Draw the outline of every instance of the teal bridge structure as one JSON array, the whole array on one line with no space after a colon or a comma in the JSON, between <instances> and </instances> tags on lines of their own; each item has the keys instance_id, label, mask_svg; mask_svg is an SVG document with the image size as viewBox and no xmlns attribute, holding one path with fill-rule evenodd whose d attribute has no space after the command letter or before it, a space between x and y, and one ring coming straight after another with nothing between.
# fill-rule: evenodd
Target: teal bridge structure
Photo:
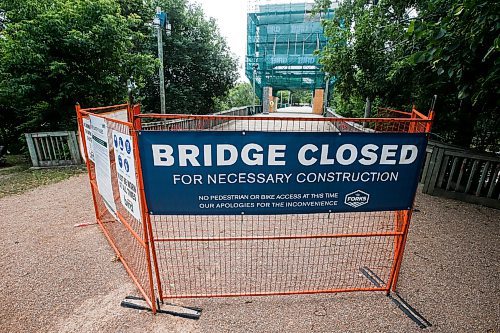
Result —
<instances>
[{"instance_id":1,"label":"teal bridge structure","mask_svg":"<svg viewBox=\"0 0 500 333\"><path fill-rule=\"evenodd\" d=\"M314 104L318 104L321 99L321 108L322 110L324 97L323 92L327 85L331 86L333 82L324 72L320 63L318 53L325 45L327 41L323 33L321 19L332 18L334 11L333 7L325 12L312 15L314 3L306 1L298 2L291 0L287 3L277 0L273 3L269 1L258 1L249 8L247 19L247 47L245 73L250 82L255 82L257 96L262 101L264 112L269 105L268 111L273 112L273 107L276 103L278 91L289 90L307 90L314 91L313 108L317 114Z\"/></svg>"}]
</instances>

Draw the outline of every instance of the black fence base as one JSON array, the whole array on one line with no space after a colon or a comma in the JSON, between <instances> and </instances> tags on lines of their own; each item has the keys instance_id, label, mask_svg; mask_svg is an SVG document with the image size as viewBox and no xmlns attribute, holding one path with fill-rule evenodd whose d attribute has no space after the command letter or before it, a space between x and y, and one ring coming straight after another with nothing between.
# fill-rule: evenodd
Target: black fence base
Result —
<instances>
[{"instance_id":1,"label":"black fence base","mask_svg":"<svg viewBox=\"0 0 500 333\"><path fill-rule=\"evenodd\" d=\"M415 309L410 305L396 292L391 293L389 292L387 296L404 314L414 322L421 328L427 328L433 325ZM373 284L377 287L385 286L385 282L376 274L372 270L365 266L365 267L360 268L360 272Z\"/></svg>"},{"instance_id":2,"label":"black fence base","mask_svg":"<svg viewBox=\"0 0 500 333\"><path fill-rule=\"evenodd\" d=\"M198 320L201 316L202 309L197 307L190 307L182 306L171 303L160 303L157 299L157 313L161 313L175 316L190 319ZM124 300L119 304L123 307L139 310L152 311L146 302L144 298L133 296L126 296Z\"/></svg>"}]
</instances>

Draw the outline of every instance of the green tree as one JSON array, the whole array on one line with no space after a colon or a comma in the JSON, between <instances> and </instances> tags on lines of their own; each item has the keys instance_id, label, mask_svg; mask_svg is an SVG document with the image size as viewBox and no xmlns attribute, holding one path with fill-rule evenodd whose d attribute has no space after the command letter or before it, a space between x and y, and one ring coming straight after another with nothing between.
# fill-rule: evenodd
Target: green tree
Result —
<instances>
[{"instance_id":1,"label":"green tree","mask_svg":"<svg viewBox=\"0 0 500 333\"><path fill-rule=\"evenodd\" d=\"M292 91L291 95L291 99L294 105L298 103L301 104L311 104L312 102L312 91L308 90L295 90L297 91Z\"/></svg>"},{"instance_id":2,"label":"green tree","mask_svg":"<svg viewBox=\"0 0 500 333\"><path fill-rule=\"evenodd\" d=\"M397 2L381 1L376 5L371 4L361 1L348 0L343 2L336 11L333 20L324 20L325 35L330 39L322 52L321 60L325 70L336 77L336 93L340 98L334 99L334 104L344 101L341 106L359 108L366 98L369 106L377 98L390 94L391 77L389 76L391 65L403 54L406 44L400 40L404 36L409 14L403 6L399 6ZM349 115L361 115L359 111L348 110ZM322 5L328 5L328 2L322 1Z\"/></svg>"},{"instance_id":3,"label":"green tree","mask_svg":"<svg viewBox=\"0 0 500 333\"><path fill-rule=\"evenodd\" d=\"M410 66L423 65L424 69L433 71L441 82L446 82L450 88L449 94L458 101L458 106L452 111L458 127L454 134L454 142L460 145L494 149L500 145L500 98L500 59L498 55L500 48L500 4L496 1L474 0L451 1L447 0L424 1L420 7L421 16L412 21L408 29L408 35L420 48L408 58Z\"/></svg>"},{"instance_id":4,"label":"green tree","mask_svg":"<svg viewBox=\"0 0 500 333\"><path fill-rule=\"evenodd\" d=\"M155 1L171 18L172 31L170 36L164 36L164 60L166 91L166 109L168 113L184 113L205 114L215 112L215 99L223 97L234 84L238 77L236 59L230 52L226 42L219 32L215 20L211 19L206 19L200 6L191 4L185 0ZM156 72L149 80L144 92L144 107L147 112L159 112L160 108L159 101L158 76ZM152 35L151 51L156 54L156 39Z\"/></svg>"},{"instance_id":5,"label":"green tree","mask_svg":"<svg viewBox=\"0 0 500 333\"><path fill-rule=\"evenodd\" d=\"M4 8L9 21L0 41L0 137L2 141L16 142L22 132L76 128L74 106L77 101L86 106L91 106L123 102L126 97L126 81L131 75L139 82L143 82L146 76L154 71L154 61L152 55L128 52L136 42L144 37L132 30L137 24L137 18L120 16L120 7L116 2L109 0L87 0L69 1L58 0L45 3L33 1L0 1L0 8Z\"/></svg>"},{"instance_id":6,"label":"green tree","mask_svg":"<svg viewBox=\"0 0 500 333\"><path fill-rule=\"evenodd\" d=\"M214 20L207 20L199 6L190 4L185 0L0 0L0 11L5 13L1 20L5 27L0 33L0 142L8 142L13 150L19 149L24 145L20 139L23 132L50 130L72 129L76 127L74 105L78 100L83 106L106 105L125 102L127 95L126 81L132 76L138 87L135 100L144 103L144 111L159 112L157 44L151 25L157 4L169 13L173 27L171 36L164 36L164 49L167 102L167 111L178 113L213 113L215 99L224 96L237 78L235 58L231 55L225 42L218 31Z\"/></svg>"},{"instance_id":7,"label":"green tree","mask_svg":"<svg viewBox=\"0 0 500 333\"><path fill-rule=\"evenodd\" d=\"M246 82L240 82L228 91L227 95L222 98L216 99L215 107L217 111L222 111L230 109L234 107L253 105L254 103L259 104L256 96L254 95L252 85Z\"/></svg>"},{"instance_id":8,"label":"green tree","mask_svg":"<svg viewBox=\"0 0 500 333\"><path fill-rule=\"evenodd\" d=\"M278 107L281 107L281 105L289 103L290 99L290 93L292 93L288 90L280 90L276 92L276 96L280 97L279 98L278 103Z\"/></svg>"},{"instance_id":9,"label":"green tree","mask_svg":"<svg viewBox=\"0 0 500 333\"><path fill-rule=\"evenodd\" d=\"M333 96L333 104L341 114L360 116L363 103L366 98L378 105L407 108L414 104L421 110L428 108L433 95L438 95L437 118L433 130L450 142L482 149L497 150L499 145L499 63L498 59L499 39L499 2L480 0L437 0L391 1L385 0L369 2L348 0L341 3L333 19L324 21L325 33L330 40L321 53L321 60L326 70L336 76L336 84ZM318 5L327 6L330 1L318 0Z\"/></svg>"}]
</instances>

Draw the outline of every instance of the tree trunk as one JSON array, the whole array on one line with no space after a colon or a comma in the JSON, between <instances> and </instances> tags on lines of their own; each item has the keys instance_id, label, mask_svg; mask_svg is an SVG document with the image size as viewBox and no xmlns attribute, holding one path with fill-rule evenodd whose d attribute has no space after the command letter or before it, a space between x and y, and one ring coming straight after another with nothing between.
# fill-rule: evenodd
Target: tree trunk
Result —
<instances>
[{"instance_id":1,"label":"tree trunk","mask_svg":"<svg viewBox=\"0 0 500 333\"><path fill-rule=\"evenodd\" d=\"M459 112L457 116L458 124L458 129L455 138L454 143L462 147L466 148L470 148L470 146L474 137L474 131L476 124L478 120L479 112L473 106L470 98L465 98L461 104Z\"/></svg>"}]
</instances>

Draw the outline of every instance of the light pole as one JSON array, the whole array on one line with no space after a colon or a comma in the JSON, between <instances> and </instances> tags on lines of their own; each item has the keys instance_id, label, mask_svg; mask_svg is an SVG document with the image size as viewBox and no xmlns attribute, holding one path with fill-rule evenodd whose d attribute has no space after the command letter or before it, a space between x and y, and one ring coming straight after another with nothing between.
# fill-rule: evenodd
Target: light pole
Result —
<instances>
[{"instance_id":1,"label":"light pole","mask_svg":"<svg viewBox=\"0 0 500 333\"><path fill-rule=\"evenodd\" d=\"M325 113L328 107L328 105L329 99L328 101L329 90L330 74L327 72L325 72L326 85L325 90L325 94L323 104L323 113Z\"/></svg>"},{"instance_id":2,"label":"light pole","mask_svg":"<svg viewBox=\"0 0 500 333\"><path fill-rule=\"evenodd\" d=\"M253 95L252 99L253 109L253 114L255 114L255 103L256 87L255 89L256 81L256 74L258 66L258 64L254 64L253 67Z\"/></svg>"},{"instance_id":3,"label":"light pole","mask_svg":"<svg viewBox=\"0 0 500 333\"><path fill-rule=\"evenodd\" d=\"M165 88L164 71L163 50L162 33L162 29L164 28L167 36L170 35L171 30L171 26L168 21L168 17L167 13L161 11L161 7L156 7L156 15L153 21L153 25L155 26L157 31L158 53L158 57L160 61L159 72L159 76L160 82L159 86L160 98L160 103L161 113L164 114L166 113L165 104Z\"/></svg>"},{"instance_id":4,"label":"light pole","mask_svg":"<svg viewBox=\"0 0 500 333\"><path fill-rule=\"evenodd\" d=\"M133 79L133 76L131 76L127 81L128 94L129 100L130 105L133 105L133 93L137 86Z\"/></svg>"}]
</instances>

